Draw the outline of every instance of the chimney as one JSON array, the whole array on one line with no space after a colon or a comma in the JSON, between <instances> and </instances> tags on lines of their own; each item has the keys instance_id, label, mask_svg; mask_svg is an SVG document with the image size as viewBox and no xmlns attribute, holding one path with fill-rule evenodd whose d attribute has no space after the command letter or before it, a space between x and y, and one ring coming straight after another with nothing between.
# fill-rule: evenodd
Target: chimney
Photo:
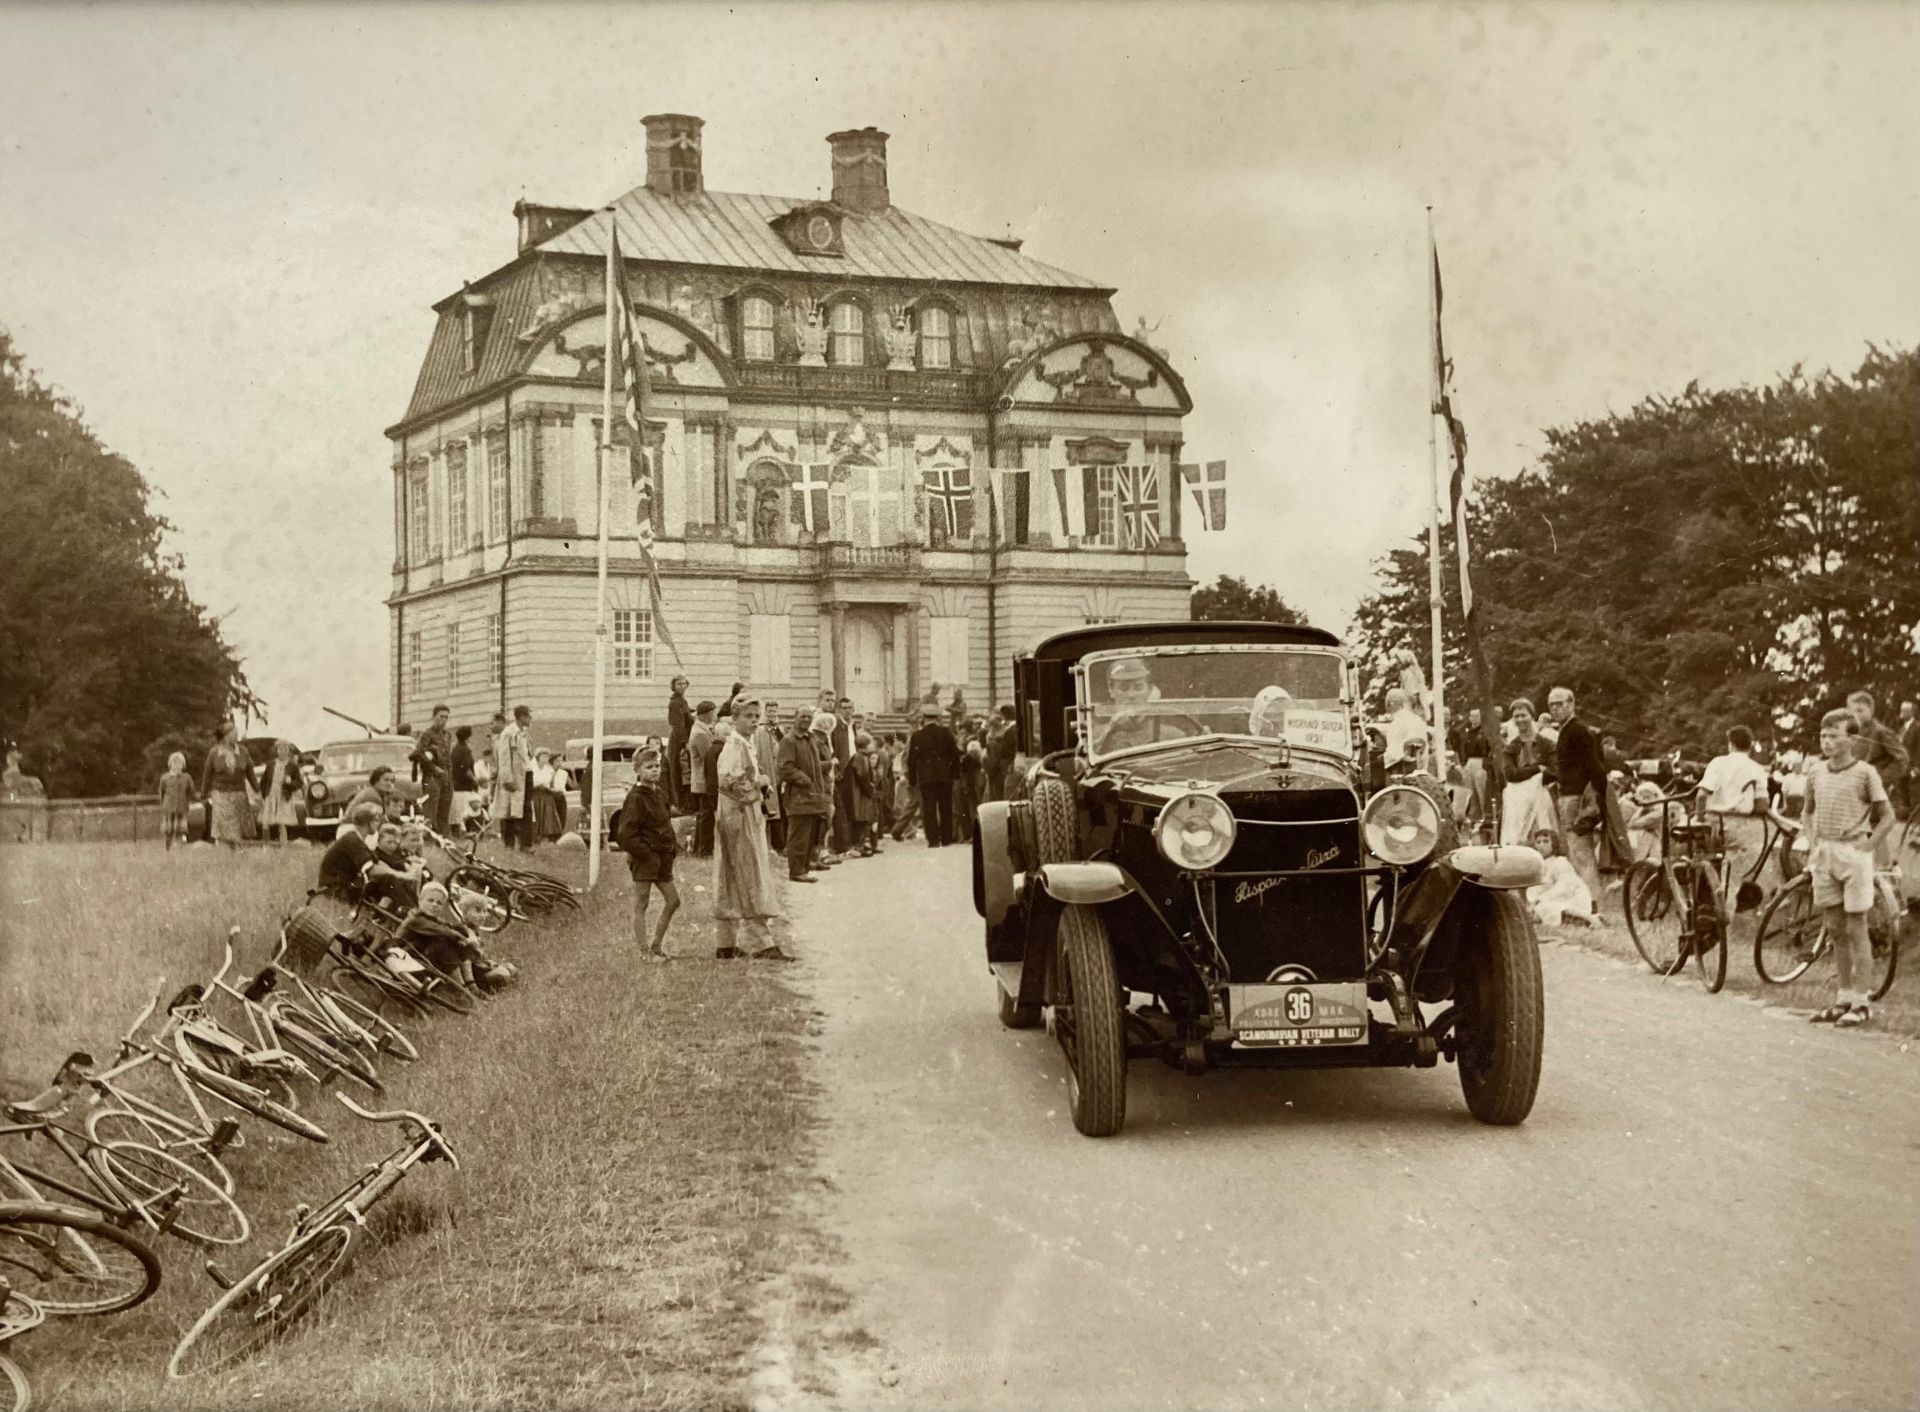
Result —
<instances>
[{"instance_id":1,"label":"chimney","mask_svg":"<svg viewBox=\"0 0 1920 1412\"><path fill-rule=\"evenodd\" d=\"M885 212L890 206L886 159L886 145L889 134L870 126L862 129L837 132L827 138L832 151L832 201L847 211L867 214Z\"/></svg>"},{"instance_id":2,"label":"chimney","mask_svg":"<svg viewBox=\"0 0 1920 1412\"><path fill-rule=\"evenodd\" d=\"M698 195L704 191L701 152L702 118L681 114L656 114L642 118L647 134L647 162L646 187L653 192L668 195Z\"/></svg>"}]
</instances>

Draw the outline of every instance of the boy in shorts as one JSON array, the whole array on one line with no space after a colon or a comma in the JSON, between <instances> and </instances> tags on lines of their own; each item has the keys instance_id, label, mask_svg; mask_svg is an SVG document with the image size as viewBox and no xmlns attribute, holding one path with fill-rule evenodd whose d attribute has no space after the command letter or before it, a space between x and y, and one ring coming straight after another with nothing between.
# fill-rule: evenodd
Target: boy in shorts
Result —
<instances>
[{"instance_id":1,"label":"boy in shorts","mask_svg":"<svg viewBox=\"0 0 1920 1412\"><path fill-rule=\"evenodd\" d=\"M1841 708L1823 715L1820 731L1822 761L1809 773L1804 814L1814 905L1822 911L1824 923L1833 941L1838 979L1836 1002L1811 1017L1813 1023L1832 1023L1838 1028L1858 1028L1872 1018L1867 998L1872 970L1868 917L1875 895L1875 847L1892 822L1892 811L1879 773L1855 754L1853 717Z\"/></svg>"},{"instance_id":2,"label":"boy in shorts","mask_svg":"<svg viewBox=\"0 0 1920 1412\"><path fill-rule=\"evenodd\" d=\"M634 939L647 960L661 962L671 959L663 945L665 933L681 902L672 874L678 845L671 823L667 799L660 786L662 762L659 753L648 748L634 756L635 781L618 813L614 843L627 854L634 887ZM658 888L664 908L649 938L647 922L651 893Z\"/></svg>"}]
</instances>

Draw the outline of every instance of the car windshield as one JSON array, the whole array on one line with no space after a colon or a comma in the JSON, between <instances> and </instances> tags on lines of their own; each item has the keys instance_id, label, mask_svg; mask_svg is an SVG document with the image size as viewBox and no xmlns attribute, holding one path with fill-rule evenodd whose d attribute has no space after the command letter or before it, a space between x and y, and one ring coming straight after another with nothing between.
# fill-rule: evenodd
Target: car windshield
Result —
<instances>
[{"instance_id":1,"label":"car windshield","mask_svg":"<svg viewBox=\"0 0 1920 1412\"><path fill-rule=\"evenodd\" d=\"M396 770L407 770L413 748L409 741L366 741L341 743L322 747L317 761L321 770L331 774L370 773L373 768L383 765Z\"/></svg>"},{"instance_id":2,"label":"car windshield","mask_svg":"<svg viewBox=\"0 0 1920 1412\"><path fill-rule=\"evenodd\" d=\"M1342 662L1336 653L1277 648L1222 650L1149 650L1090 657L1085 666L1091 721L1090 752L1097 757L1140 746L1211 734L1244 735L1286 740L1290 745L1353 755L1347 708L1342 699Z\"/></svg>"}]
</instances>

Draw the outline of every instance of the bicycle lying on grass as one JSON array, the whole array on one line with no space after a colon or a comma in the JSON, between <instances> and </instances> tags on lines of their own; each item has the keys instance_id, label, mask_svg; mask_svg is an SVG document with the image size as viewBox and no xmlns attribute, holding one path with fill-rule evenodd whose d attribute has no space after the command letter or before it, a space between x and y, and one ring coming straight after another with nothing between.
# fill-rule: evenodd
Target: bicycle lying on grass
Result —
<instances>
[{"instance_id":1,"label":"bicycle lying on grass","mask_svg":"<svg viewBox=\"0 0 1920 1412\"><path fill-rule=\"evenodd\" d=\"M144 1225L149 1230L204 1245L244 1243L250 1230L245 1214L221 1187L186 1163L157 1148L130 1141L100 1141L63 1120L86 1087L92 1057L77 1051L64 1062L51 1087L30 1099L0 1107L9 1122L0 1126L0 1138L42 1139L65 1163L64 1176L0 1154L0 1184L29 1201L45 1201L49 1191L96 1211L122 1226Z\"/></svg>"},{"instance_id":2,"label":"bicycle lying on grass","mask_svg":"<svg viewBox=\"0 0 1920 1412\"><path fill-rule=\"evenodd\" d=\"M427 835L454 863L446 881L449 888L480 894L506 905L511 916L521 918L550 913L557 908L579 910L580 898L564 881L539 870L514 868L479 858L477 852L482 835L470 838L464 846L429 830Z\"/></svg>"},{"instance_id":3,"label":"bicycle lying on grass","mask_svg":"<svg viewBox=\"0 0 1920 1412\"><path fill-rule=\"evenodd\" d=\"M286 1329L307 1309L342 1268L370 1211L421 1161L448 1160L457 1171L458 1159L435 1123L412 1111L370 1112L338 1092L335 1097L354 1114L369 1121L407 1124L403 1142L316 1210L297 1207L289 1234L281 1247L237 1280L227 1280L210 1261L206 1270L225 1291L188 1331L169 1360L168 1377L183 1378L223 1368L242 1358Z\"/></svg>"},{"instance_id":4,"label":"bicycle lying on grass","mask_svg":"<svg viewBox=\"0 0 1920 1412\"><path fill-rule=\"evenodd\" d=\"M38 1327L49 1314L105 1314L133 1307L151 1296L159 1286L162 1270L152 1250L128 1232L85 1210L37 1202L0 1201L0 1345ZM27 1412L32 1392L23 1370L9 1357L0 1351L0 1407Z\"/></svg>"}]
</instances>

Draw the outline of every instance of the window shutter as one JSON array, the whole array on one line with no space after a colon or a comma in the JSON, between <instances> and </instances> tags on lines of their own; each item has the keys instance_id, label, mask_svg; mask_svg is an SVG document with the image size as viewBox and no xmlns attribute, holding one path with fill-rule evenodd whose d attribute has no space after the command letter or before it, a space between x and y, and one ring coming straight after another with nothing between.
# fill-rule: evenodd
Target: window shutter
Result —
<instances>
[{"instance_id":1,"label":"window shutter","mask_svg":"<svg viewBox=\"0 0 1920 1412\"><path fill-rule=\"evenodd\" d=\"M1082 543L1097 543L1100 537L1100 514L1099 493L1100 467L1089 465L1083 468L1083 490L1085 506L1085 537Z\"/></svg>"}]
</instances>

